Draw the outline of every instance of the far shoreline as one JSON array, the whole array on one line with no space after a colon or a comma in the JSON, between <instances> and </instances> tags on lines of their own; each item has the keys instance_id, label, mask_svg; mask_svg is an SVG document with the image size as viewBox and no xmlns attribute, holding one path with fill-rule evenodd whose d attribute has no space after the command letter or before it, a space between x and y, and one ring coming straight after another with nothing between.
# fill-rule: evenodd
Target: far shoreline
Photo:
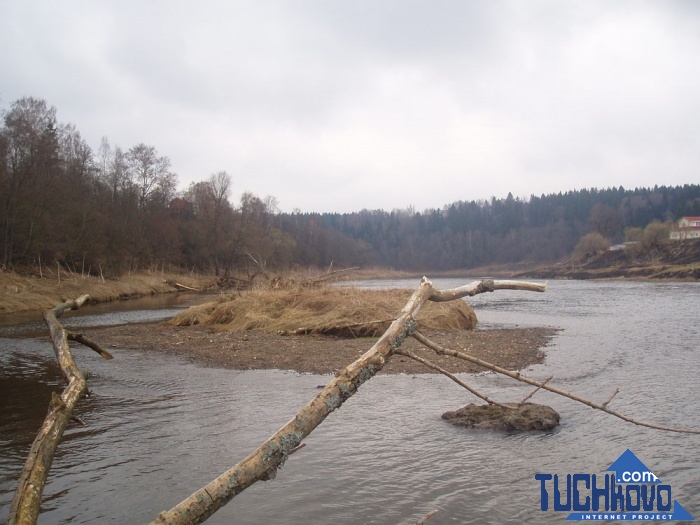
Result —
<instances>
[{"instance_id":1,"label":"far shoreline","mask_svg":"<svg viewBox=\"0 0 700 525\"><path fill-rule=\"evenodd\" d=\"M2 271L0 275L0 316L7 316L17 313L43 312L55 306L64 300L74 299L84 294L89 294L91 303L100 303L125 300L158 294L186 292L181 285L205 293L230 293L236 290L219 287L215 275L173 274L158 272L144 272L125 275L117 278L107 279L89 275L67 275L61 278L33 275L22 275L9 271ZM633 268L606 267L589 270L560 263L549 266L536 266L523 263L485 266L468 269L415 272L376 268L354 269L345 276L334 281L339 284L355 281L414 279L416 288L424 276L433 279L456 279L475 280L488 278L526 280L597 280L651 282L700 282L700 262L680 266L662 265L644 265Z\"/></svg>"}]
</instances>

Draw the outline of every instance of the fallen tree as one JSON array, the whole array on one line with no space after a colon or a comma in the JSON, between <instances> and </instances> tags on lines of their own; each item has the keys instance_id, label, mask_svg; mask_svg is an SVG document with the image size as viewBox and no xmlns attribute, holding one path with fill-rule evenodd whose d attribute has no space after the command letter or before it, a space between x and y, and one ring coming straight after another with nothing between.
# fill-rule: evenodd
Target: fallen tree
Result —
<instances>
[{"instance_id":1,"label":"fallen tree","mask_svg":"<svg viewBox=\"0 0 700 525\"><path fill-rule=\"evenodd\" d=\"M547 285L529 282L484 280L450 290L438 290L424 277L419 287L381 337L366 353L343 369L303 408L285 425L242 461L171 509L161 513L151 524L184 524L201 523L238 494L257 481L272 479L291 453L303 446L302 440L357 391L362 384L373 377L396 353L419 360L451 378L488 403L504 410L518 409L538 390L545 389L601 410L634 424L675 432L700 433L700 431L679 429L641 422L607 408L617 391L603 403L593 402L548 385L551 378L544 381L537 381L465 354L444 348L425 338L417 329L416 317L427 302L445 302L496 290L518 290L544 292ZM19 484L12 507L9 523L36 523L44 481L57 444L68 421L76 402L86 391L84 375L73 364L67 344L69 338L88 344L85 339L65 331L56 318L69 308L79 307L86 297L73 302L63 303L45 315L61 367L69 384L62 397L54 396L47 420L37 436ZM413 337L439 354L447 354L473 362L483 367L533 385L537 388L519 403L499 403L479 393L448 372L400 348L406 337ZM89 346L108 358L98 346L90 341ZM49 421L60 419L60 425ZM435 512L431 512L423 520L427 519Z\"/></svg>"},{"instance_id":2,"label":"fallen tree","mask_svg":"<svg viewBox=\"0 0 700 525\"><path fill-rule=\"evenodd\" d=\"M81 334L69 332L57 320L65 311L78 309L89 299L89 295L84 295L77 299L63 302L43 315L49 330L55 353L63 375L68 384L60 396L53 391L47 415L32 445L26 462L19 479L18 486L11 504L7 525L36 523L38 516L45 482L52 463L55 451L68 424L74 418L73 411L77 403L87 392L87 384L85 375L75 364L68 344L69 340L79 342L96 351L106 359L112 359L112 356L93 341Z\"/></svg>"},{"instance_id":3,"label":"fallen tree","mask_svg":"<svg viewBox=\"0 0 700 525\"><path fill-rule=\"evenodd\" d=\"M484 280L450 290L436 290L428 279L423 278L419 287L410 298L398 316L371 349L338 373L313 400L304 407L285 425L242 461L171 509L161 513L150 525L201 523L238 494L257 481L273 479L278 469L285 463L290 453L296 449L304 438L355 393L361 385L380 371L392 356L401 352L399 347L407 337L412 336L438 352L448 352L423 337L417 330L416 317L425 303L429 301L440 302L449 301L497 290L519 290L539 292L546 292L546 285L526 282ZM600 405L546 385L550 381L538 382L506 370L510 377L536 385L538 389L547 389L620 417L621 415L606 409L608 401ZM690 431L642 423L623 415L625 421L670 431L700 433L700 431ZM479 364L500 373L503 369L479 360ZM491 404L496 403L485 396L477 394ZM463 354L456 352L454 356L462 358ZM409 353L404 353L407 357L416 358ZM508 404L498 404L507 409Z\"/></svg>"}]
</instances>

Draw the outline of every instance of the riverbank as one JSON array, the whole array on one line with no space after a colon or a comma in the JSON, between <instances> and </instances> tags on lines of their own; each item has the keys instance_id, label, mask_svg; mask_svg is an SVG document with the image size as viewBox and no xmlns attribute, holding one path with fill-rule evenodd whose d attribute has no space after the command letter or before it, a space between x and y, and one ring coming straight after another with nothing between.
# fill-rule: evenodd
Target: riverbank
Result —
<instances>
[{"instance_id":1,"label":"riverbank","mask_svg":"<svg viewBox=\"0 0 700 525\"><path fill-rule=\"evenodd\" d=\"M200 365L242 370L255 369L272 369L291 370L302 373L330 374L354 361L374 344L376 338L347 338L325 335L284 335L254 330L225 330L220 328L205 328L200 325L180 326L160 324L133 324L93 329L85 332L106 349L116 348L137 351L163 352L184 357ZM62 276L61 280L46 277L22 276L5 272L0 274L0 314L45 310L54 307L64 299L71 299L87 293L93 302L107 302L164 293L173 293L183 289L175 284L200 289L215 287L215 278L154 273L132 274L111 280L87 276ZM428 332L435 341L451 349L462 351L511 370L519 370L542 361L545 356L543 349L557 331L545 328L477 330L433 330ZM480 371L479 367L451 357L439 357L410 339L403 344L418 354L455 373ZM395 356L382 373L433 373L431 369L402 356ZM363 278L378 278L376 274L364 272Z\"/></svg>"},{"instance_id":2,"label":"riverbank","mask_svg":"<svg viewBox=\"0 0 700 525\"><path fill-rule=\"evenodd\" d=\"M465 282L484 277L507 279L598 279L688 281L700 281L700 240L670 243L664 248L642 257L634 257L626 251L615 251L603 253L581 262L563 261L555 264L537 267L524 263L485 266L477 268L436 272L404 272L381 268L353 269L344 275L338 273L337 280L400 279L416 279L416 287L423 275L433 278L464 278ZM76 298L86 293L90 295L92 302L107 302L163 293L173 293L185 289L175 283L194 289L221 291L223 286L243 283L252 286L252 281L238 280L218 281L215 276L171 274L159 272L132 273L113 279L63 272L40 275L20 275L14 272L0 271L0 315L34 311L40 312L55 306L64 299ZM300 282L314 280L313 276L301 275L286 280ZM329 275L319 272L316 280L322 281Z\"/></svg>"},{"instance_id":3,"label":"riverbank","mask_svg":"<svg viewBox=\"0 0 700 525\"><path fill-rule=\"evenodd\" d=\"M331 374L354 361L373 346L377 338L347 338L313 335L282 335L253 330L245 331L226 331L202 328L197 326L176 327L163 323L104 327L84 332L108 350L116 348L147 352L162 352L183 357L202 366L225 368L238 370L269 369L291 370L302 373ZM558 330L549 328L511 328L482 330L431 330L426 335L447 348L464 352L511 370L522 370L545 359L544 349ZM449 356L438 356L409 337L401 348L413 350L417 354L454 373L475 373L483 370L479 367ZM435 373L432 369L403 356L395 356L384 369L382 373L405 374Z\"/></svg>"},{"instance_id":4,"label":"riverbank","mask_svg":"<svg viewBox=\"0 0 700 525\"><path fill-rule=\"evenodd\" d=\"M687 239L682 241L668 241L651 248L644 248L637 245L631 245L621 249L611 250L589 256L581 260L568 259L554 264L520 271L513 274L514 278L559 279L588 280L593 279L612 279L644 281L700 281L700 239Z\"/></svg>"},{"instance_id":5,"label":"riverbank","mask_svg":"<svg viewBox=\"0 0 700 525\"><path fill-rule=\"evenodd\" d=\"M64 300L76 298L89 293L91 302L98 303L114 301L165 293L173 293L183 290L182 286L202 290L215 286L215 278L209 276L179 275L157 272L132 273L115 279L105 279L95 276L64 273L43 276L31 275L20 275L13 272L0 272L0 314L10 314L22 312L43 311L52 308Z\"/></svg>"}]
</instances>

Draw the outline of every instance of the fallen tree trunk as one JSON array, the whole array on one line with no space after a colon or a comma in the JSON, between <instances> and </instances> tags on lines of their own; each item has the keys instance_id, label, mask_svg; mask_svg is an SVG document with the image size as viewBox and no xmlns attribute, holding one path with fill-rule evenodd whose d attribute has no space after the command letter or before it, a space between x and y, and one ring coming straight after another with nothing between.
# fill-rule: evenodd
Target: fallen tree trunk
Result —
<instances>
[{"instance_id":1,"label":"fallen tree trunk","mask_svg":"<svg viewBox=\"0 0 700 525\"><path fill-rule=\"evenodd\" d=\"M58 318L68 310L77 309L90 298L87 294L75 300L64 302L45 313L44 318L48 326L55 353L61 369L68 385L60 396L53 391L48 413L32 445L26 462L19 479L18 486L11 504L7 525L22 524L33 524L37 521L45 482L52 463L55 451L69 422L73 417L73 410L78 401L87 391L86 379L73 360L68 343L69 339L80 340L109 360L113 357L97 345L79 334L71 334L58 322Z\"/></svg>"},{"instance_id":2,"label":"fallen tree trunk","mask_svg":"<svg viewBox=\"0 0 700 525\"><path fill-rule=\"evenodd\" d=\"M544 292L547 285L512 281L483 280L453 290L437 291L428 279L423 278L420 285L384 334L365 354L342 370L317 396L297 413L292 419L245 459L199 490L170 510L162 512L151 524L184 524L201 523L243 490L257 481L271 479L285 462L290 452L335 410L356 392L361 385L380 371L406 338L414 333L416 326L415 318L428 300L446 301L501 289L539 291Z\"/></svg>"},{"instance_id":3,"label":"fallen tree trunk","mask_svg":"<svg viewBox=\"0 0 700 525\"><path fill-rule=\"evenodd\" d=\"M165 283L170 285L178 289L178 291L183 290L188 291L201 292L202 290L197 288L191 287L175 281L171 280L166 280Z\"/></svg>"}]
</instances>

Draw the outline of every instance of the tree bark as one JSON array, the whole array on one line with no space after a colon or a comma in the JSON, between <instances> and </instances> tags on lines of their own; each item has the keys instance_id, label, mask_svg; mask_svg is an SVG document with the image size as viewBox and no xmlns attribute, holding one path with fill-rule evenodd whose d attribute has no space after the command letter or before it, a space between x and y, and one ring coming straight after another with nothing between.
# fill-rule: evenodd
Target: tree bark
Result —
<instances>
[{"instance_id":1,"label":"tree bark","mask_svg":"<svg viewBox=\"0 0 700 525\"><path fill-rule=\"evenodd\" d=\"M44 486L58 444L71 418L74 407L87 390L87 384L84 375L74 363L68 344L69 333L57 320L65 311L78 308L90 298L87 294L75 300L64 302L44 314L45 321L48 325L54 349L62 372L68 385L60 396L53 391L48 413L33 443L24 467L21 473L17 488L10 509L8 525L37 523Z\"/></svg>"}]
</instances>

